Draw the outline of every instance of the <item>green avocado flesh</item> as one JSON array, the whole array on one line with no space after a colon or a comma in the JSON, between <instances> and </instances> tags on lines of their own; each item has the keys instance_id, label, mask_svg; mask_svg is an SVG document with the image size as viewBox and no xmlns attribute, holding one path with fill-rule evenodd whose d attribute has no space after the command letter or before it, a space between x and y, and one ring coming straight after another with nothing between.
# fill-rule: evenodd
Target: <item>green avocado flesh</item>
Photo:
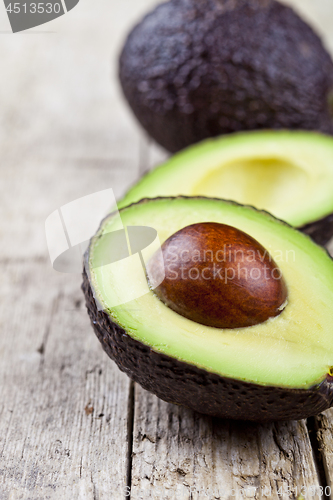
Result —
<instances>
[{"instance_id":1,"label":"green avocado flesh","mask_svg":"<svg viewBox=\"0 0 333 500\"><path fill-rule=\"evenodd\" d=\"M228 201L205 198L179 198L147 200L127 207L120 211L123 226L148 226L156 229L161 244L176 231L191 224L202 222L216 222L233 226L249 234L266 248L281 270L288 288L288 304L280 315L255 326L236 329L219 329L198 324L179 315L163 304L152 291L148 289L144 271L138 253L119 262L96 267L107 250L101 235L120 229L119 219L112 214L105 219L90 245L88 262L91 286L95 297L114 322L121 326L131 337L150 347L155 351L221 376L258 384L290 388L309 388L323 381L333 365L333 261L325 251L308 237L266 213ZM144 293L141 297L121 303L127 292L136 288ZM145 263L156 250L156 245L151 245L142 252Z\"/></svg>"},{"instance_id":2,"label":"green avocado flesh","mask_svg":"<svg viewBox=\"0 0 333 500\"><path fill-rule=\"evenodd\" d=\"M261 131L235 134L205 141L189 148L177 154L168 161L142 178L126 195L117 206L123 207L147 197L187 195L188 196L207 196L233 200L239 203L252 205L259 209L267 210L275 216L298 228L333 213L333 138L318 133L297 131Z\"/></svg>"}]
</instances>

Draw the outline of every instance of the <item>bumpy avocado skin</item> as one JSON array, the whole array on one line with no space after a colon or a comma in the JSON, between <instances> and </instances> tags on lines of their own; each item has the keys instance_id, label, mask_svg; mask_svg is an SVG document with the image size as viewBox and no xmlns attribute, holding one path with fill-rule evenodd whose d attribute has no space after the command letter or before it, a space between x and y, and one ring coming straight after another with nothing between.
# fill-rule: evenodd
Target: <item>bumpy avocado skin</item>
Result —
<instances>
[{"instance_id":1,"label":"bumpy avocado skin","mask_svg":"<svg viewBox=\"0 0 333 500\"><path fill-rule=\"evenodd\" d=\"M324 246L328 243L333 236L333 214L328 215L328 216L299 228L299 230L310 236L317 244Z\"/></svg>"},{"instance_id":2,"label":"bumpy avocado skin","mask_svg":"<svg viewBox=\"0 0 333 500\"><path fill-rule=\"evenodd\" d=\"M205 138L242 130L263 129L295 129L318 130L329 134L333 133L330 101L332 96L333 64L317 35L292 9L273 0L169 0L147 15L133 30L128 37L120 57L119 75L124 93L137 119L153 138L169 151L174 152Z\"/></svg>"},{"instance_id":3,"label":"bumpy avocado skin","mask_svg":"<svg viewBox=\"0 0 333 500\"><path fill-rule=\"evenodd\" d=\"M150 347L131 338L124 329L114 322L106 312L98 310L93 296L93 292L86 272L84 270L82 289L84 293L88 312L93 328L105 351L111 359L115 361L119 368L145 389L153 393L165 401L185 406L201 413L222 418L226 418L264 422L282 420L303 419L317 414L331 407L333 402L333 378L329 376L320 384L307 390L290 389L257 385L245 382L222 377L152 350Z\"/></svg>"}]
</instances>

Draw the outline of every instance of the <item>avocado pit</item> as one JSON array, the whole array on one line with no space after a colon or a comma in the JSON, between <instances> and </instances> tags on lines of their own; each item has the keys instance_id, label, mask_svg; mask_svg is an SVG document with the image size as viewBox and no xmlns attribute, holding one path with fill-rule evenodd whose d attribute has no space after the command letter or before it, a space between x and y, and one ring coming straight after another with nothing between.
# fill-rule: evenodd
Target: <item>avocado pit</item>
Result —
<instances>
[{"instance_id":1,"label":"avocado pit","mask_svg":"<svg viewBox=\"0 0 333 500\"><path fill-rule=\"evenodd\" d=\"M162 302L177 313L195 322L212 327L233 329L256 325L280 314L284 308L287 300L287 287L279 268L267 250L256 240L244 232L234 227L219 223L205 222L191 225L179 230L165 241L162 246L163 264L157 253L152 257L147 266L148 279L152 283L163 270L165 277L161 283L153 290Z\"/></svg>"}]
</instances>

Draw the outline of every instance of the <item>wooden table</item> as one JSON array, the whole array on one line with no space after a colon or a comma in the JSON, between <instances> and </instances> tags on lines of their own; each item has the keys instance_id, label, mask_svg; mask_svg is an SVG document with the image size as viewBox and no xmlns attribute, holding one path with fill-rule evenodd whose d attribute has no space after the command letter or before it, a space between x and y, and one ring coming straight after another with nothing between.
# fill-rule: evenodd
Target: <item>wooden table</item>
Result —
<instances>
[{"instance_id":1,"label":"wooden table","mask_svg":"<svg viewBox=\"0 0 333 500\"><path fill-rule=\"evenodd\" d=\"M166 154L143 135L123 101L117 82L117 54L127 30L155 1L151 0L82 0L69 14L30 32L12 35L3 10L0 20L0 99L1 155L0 178L1 207L0 228L1 245L0 328L0 500L71 500L176 499L187 500L250 498L256 499L321 498L320 488L333 487L333 409L307 421L261 425L224 421L201 416L185 409L163 402L132 383L104 354L91 328L80 289L81 275L59 274L51 268L44 236L44 221L51 212L77 198L111 186L118 197L146 170L165 158ZM293 0L326 37L326 41L333 51L332 21L333 17L332 0Z\"/></svg>"}]
</instances>

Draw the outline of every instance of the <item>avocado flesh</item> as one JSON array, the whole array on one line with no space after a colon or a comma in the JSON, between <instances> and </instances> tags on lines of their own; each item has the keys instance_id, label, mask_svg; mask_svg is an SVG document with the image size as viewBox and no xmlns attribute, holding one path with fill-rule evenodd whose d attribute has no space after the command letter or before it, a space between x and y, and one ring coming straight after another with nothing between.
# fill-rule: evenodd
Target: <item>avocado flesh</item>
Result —
<instances>
[{"instance_id":1,"label":"avocado flesh","mask_svg":"<svg viewBox=\"0 0 333 500\"><path fill-rule=\"evenodd\" d=\"M165 163L147 174L128 192L117 206L122 207L148 197L187 195L192 196L200 195L234 200L242 204L249 204L264 210L296 227L300 227L321 219L333 212L333 138L317 133L294 131L261 131L235 134L205 141L189 148L175 155Z\"/></svg>"},{"instance_id":2,"label":"avocado flesh","mask_svg":"<svg viewBox=\"0 0 333 500\"><path fill-rule=\"evenodd\" d=\"M89 252L89 264L90 284L95 296L107 312L111 320L126 331L129 336L158 353L167 355L177 360L227 378L262 385L298 389L306 389L319 384L325 379L333 363L333 335L331 326L333 318L333 262L326 252L301 233L265 213L229 202L204 198L176 198L148 200L120 210L124 226L147 225L157 230L161 244L170 236L181 228L194 223L208 221L228 224L246 232L260 242L270 253L280 268L288 286L288 304L280 315L254 327L233 330L210 328L193 322L177 314L163 304L151 291L139 298L117 306L113 306L125 288L144 281L144 272L137 266L116 268L113 264L99 267L95 264L103 253L103 239L101 235L119 228L118 221L111 215L105 219L98 233L92 240Z\"/></svg>"}]
</instances>

